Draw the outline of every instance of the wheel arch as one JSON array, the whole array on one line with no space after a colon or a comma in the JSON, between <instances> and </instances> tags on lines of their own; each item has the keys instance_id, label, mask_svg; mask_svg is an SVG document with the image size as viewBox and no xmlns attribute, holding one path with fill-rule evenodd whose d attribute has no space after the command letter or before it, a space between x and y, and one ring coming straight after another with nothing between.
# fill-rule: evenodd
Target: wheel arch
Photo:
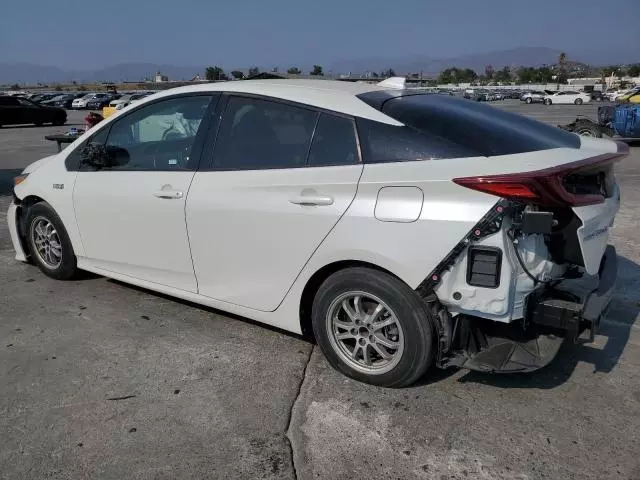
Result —
<instances>
[{"instance_id":1,"label":"wheel arch","mask_svg":"<svg viewBox=\"0 0 640 480\"><path fill-rule=\"evenodd\" d=\"M300 296L299 313L300 329L304 337L311 339L314 338L311 320L311 311L316 292L325 280L333 274L344 269L356 267L364 267L386 273L404 282L400 277L387 269L373 263L359 260L339 260L328 264L315 271L307 281Z\"/></svg>"},{"instance_id":2,"label":"wheel arch","mask_svg":"<svg viewBox=\"0 0 640 480\"><path fill-rule=\"evenodd\" d=\"M29 208L34 205L38 203L49 203L41 197L36 195L30 194L22 198L17 204L19 208L16 215L17 230L20 238L23 243L24 243L26 236L26 214Z\"/></svg>"}]
</instances>

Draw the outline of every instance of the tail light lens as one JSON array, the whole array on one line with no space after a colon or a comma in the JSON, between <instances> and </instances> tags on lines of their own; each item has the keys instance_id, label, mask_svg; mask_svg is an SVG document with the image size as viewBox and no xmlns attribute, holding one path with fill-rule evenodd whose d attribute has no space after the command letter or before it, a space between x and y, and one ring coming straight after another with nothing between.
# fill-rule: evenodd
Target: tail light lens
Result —
<instances>
[{"instance_id":1,"label":"tail light lens","mask_svg":"<svg viewBox=\"0 0 640 480\"><path fill-rule=\"evenodd\" d=\"M610 164L628 154L629 147L625 144L618 143L618 152L606 154L537 171L511 174L454 178L454 182L459 185L510 200L548 207L575 207L603 203L605 198L605 194L581 194L568 192L564 186L564 178L569 175L587 169L591 170L594 166Z\"/></svg>"}]
</instances>

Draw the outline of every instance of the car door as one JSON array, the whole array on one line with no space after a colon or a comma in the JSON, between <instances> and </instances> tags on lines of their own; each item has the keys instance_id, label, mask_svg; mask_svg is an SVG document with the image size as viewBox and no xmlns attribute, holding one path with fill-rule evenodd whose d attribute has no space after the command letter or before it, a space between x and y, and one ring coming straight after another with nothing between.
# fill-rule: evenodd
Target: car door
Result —
<instances>
[{"instance_id":1,"label":"car door","mask_svg":"<svg viewBox=\"0 0 640 480\"><path fill-rule=\"evenodd\" d=\"M223 113L209 169L196 172L187 201L187 224L192 253L200 294L222 301L262 311L272 311L276 309L306 263L353 201L362 170L353 119L267 98L233 96L226 97L221 105Z\"/></svg>"},{"instance_id":2,"label":"car door","mask_svg":"<svg viewBox=\"0 0 640 480\"><path fill-rule=\"evenodd\" d=\"M109 124L107 133L98 132L111 156L107 166L100 167L88 156L80 167L74 186L73 199L76 217L87 260L94 267L191 292L197 291L185 223L185 201L201 151L203 136L210 119L212 106L219 97L208 95L183 95L165 98L144 105Z\"/></svg>"}]
</instances>

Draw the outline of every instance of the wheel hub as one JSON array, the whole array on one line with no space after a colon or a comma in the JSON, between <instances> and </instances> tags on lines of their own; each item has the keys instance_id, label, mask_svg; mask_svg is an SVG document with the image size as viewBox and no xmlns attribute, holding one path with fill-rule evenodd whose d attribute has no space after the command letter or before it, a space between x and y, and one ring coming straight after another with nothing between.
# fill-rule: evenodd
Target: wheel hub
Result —
<instances>
[{"instance_id":1,"label":"wheel hub","mask_svg":"<svg viewBox=\"0 0 640 480\"><path fill-rule=\"evenodd\" d=\"M382 374L392 369L398 364L404 350L404 335L395 313L381 300L373 295L362 292L350 292L341 295L333 301L327 313L326 322L330 343L342 360L357 370L370 374Z\"/></svg>"}]
</instances>

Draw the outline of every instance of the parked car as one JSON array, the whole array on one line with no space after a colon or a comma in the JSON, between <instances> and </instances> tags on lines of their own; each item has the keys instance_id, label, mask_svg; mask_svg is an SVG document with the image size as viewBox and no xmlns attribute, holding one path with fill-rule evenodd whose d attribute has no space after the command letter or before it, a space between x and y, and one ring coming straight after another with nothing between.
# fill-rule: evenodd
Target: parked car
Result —
<instances>
[{"instance_id":1,"label":"parked car","mask_svg":"<svg viewBox=\"0 0 640 480\"><path fill-rule=\"evenodd\" d=\"M55 106L55 103L59 100L61 99L66 95L62 94L58 94L46 100L41 100L38 102L40 105L51 106Z\"/></svg>"},{"instance_id":2,"label":"parked car","mask_svg":"<svg viewBox=\"0 0 640 480\"><path fill-rule=\"evenodd\" d=\"M523 93L520 97L520 100L528 104L535 103L540 103L544 102L545 97L547 93L543 91L532 91Z\"/></svg>"},{"instance_id":3,"label":"parked car","mask_svg":"<svg viewBox=\"0 0 640 480\"><path fill-rule=\"evenodd\" d=\"M56 99L54 103L55 106L67 109L72 109L72 102L77 98L84 96L84 94L78 93L72 93L66 94L61 96L61 97Z\"/></svg>"},{"instance_id":4,"label":"parked car","mask_svg":"<svg viewBox=\"0 0 640 480\"><path fill-rule=\"evenodd\" d=\"M573 340L586 331L590 340L611 297L616 275L616 253L606 242L621 198L611 165L629 151L609 140L582 137L522 116L445 95L421 94L405 89L403 78L392 78L375 85L317 80L222 82L167 90L129 106L129 111L106 118L64 151L28 166L15 180L14 196L6 218L17 260L31 259L48 277L69 279L82 269L216 308L297 333L311 334L334 368L361 381L388 387L409 386L432 366L459 366L484 371L532 371L549 364L566 338Z\"/></svg>"},{"instance_id":5,"label":"parked car","mask_svg":"<svg viewBox=\"0 0 640 480\"><path fill-rule=\"evenodd\" d=\"M48 106L40 105L24 98L9 96L0 96L0 127L8 125L29 124L34 124L38 126L47 123L51 123L54 125L63 125L67 119L66 111L62 109Z\"/></svg>"},{"instance_id":6,"label":"parked car","mask_svg":"<svg viewBox=\"0 0 640 480\"><path fill-rule=\"evenodd\" d=\"M60 94L54 93L40 93L42 94L37 94L28 99L32 101L32 102L39 103L49 100Z\"/></svg>"},{"instance_id":7,"label":"parked car","mask_svg":"<svg viewBox=\"0 0 640 480\"><path fill-rule=\"evenodd\" d=\"M88 103L94 101L98 101L110 98L110 94L106 93L89 93L81 97L74 99L72 102L72 109L84 109L88 108Z\"/></svg>"},{"instance_id":8,"label":"parked car","mask_svg":"<svg viewBox=\"0 0 640 480\"><path fill-rule=\"evenodd\" d=\"M104 95L101 95L94 98L89 99L86 103L85 109L98 110L104 107L109 106L110 102L115 98L119 98L118 94L115 95L108 94Z\"/></svg>"},{"instance_id":9,"label":"parked car","mask_svg":"<svg viewBox=\"0 0 640 480\"><path fill-rule=\"evenodd\" d=\"M605 100L607 100L606 99L602 91L598 90L593 90L593 91L586 93L591 96L591 101L601 102Z\"/></svg>"},{"instance_id":10,"label":"parked car","mask_svg":"<svg viewBox=\"0 0 640 480\"><path fill-rule=\"evenodd\" d=\"M544 98L544 105L559 104L572 104L579 105L590 102L591 98L590 94L582 92L570 91L559 91L546 95Z\"/></svg>"},{"instance_id":11,"label":"parked car","mask_svg":"<svg viewBox=\"0 0 640 480\"><path fill-rule=\"evenodd\" d=\"M617 96L616 99L617 102L626 103L640 103L640 85L631 89L623 94Z\"/></svg>"},{"instance_id":12,"label":"parked car","mask_svg":"<svg viewBox=\"0 0 640 480\"><path fill-rule=\"evenodd\" d=\"M115 105L112 101L109 106L115 106L115 108L119 110L124 108L131 104L144 98L152 94L154 92L142 92L140 93L132 94L127 98L123 98L116 100Z\"/></svg>"}]
</instances>

